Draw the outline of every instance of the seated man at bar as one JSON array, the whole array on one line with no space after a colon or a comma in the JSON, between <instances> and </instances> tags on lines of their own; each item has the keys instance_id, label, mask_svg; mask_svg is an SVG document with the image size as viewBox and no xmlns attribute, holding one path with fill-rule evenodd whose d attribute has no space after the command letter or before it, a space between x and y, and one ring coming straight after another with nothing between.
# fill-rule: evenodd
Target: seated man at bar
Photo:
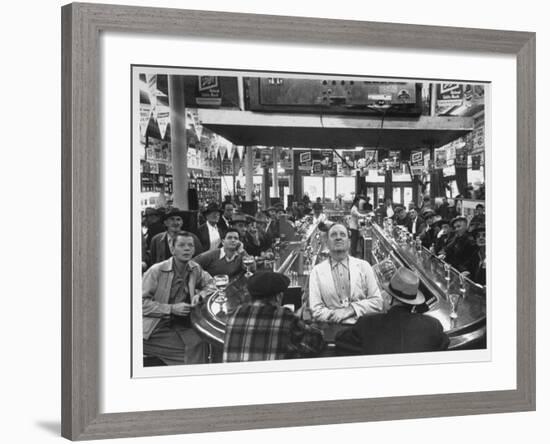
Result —
<instances>
[{"instance_id":1,"label":"seated man at bar","mask_svg":"<svg viewBox=\"0 0 550 444\"><path fill-rule=\"evenodd\" d=\"M337 334L335 339L337 355L363 355L397 353L408 353L447 350L449 343L449 338L444 332L441 323L435 318L418 313L411 313L412 308L425 302L424 294L419 292L419 278L415 273L405 267L401 267L394 274L385 289L391 298L390 308L387 313L361 317L354 326Z\"/></svg>"},{"instance_id":2,"label":"seated man at bar","mask_svg":"<svg viewBox=\"0 0 550 444\"><path fill-rule=\"evenodd\" d=\"M439 257L454 267L460 272L471 272L473 262L477 249L477 247L472 237L468 231L468 224L467 220L463 215L455 218L451 221L451 225L454 231L453 235L449 239L444 249L444 251Z\"/></svg>"},{"instance_id":3,"label":"seated man at bar","mask_svg":"<svg viewBox=\"0 0 550 444\"><path fill-rule=\"evenodd\" d=\"M316 225L323 223L327 221L327 217L323 210L324 209L322 204L318 203L314 203L313 206L313 224Z\"/></svg>"},{"instance_id":4,"label":"seated man at bar","mask_svg":"<svg viewBox=\"0 0 550 444\"><path fill-rule=\"evenodd\" d=\"M430 249L434 244L436 239L437 233L437 227L434 226L435 218L435 212L429 210L424 213L425 229L419 234L423 247Z\"/></svg>"},{"instance_id":5,"label":"seated man at bar","mask_svg":"<svg viewBox=\"0 0 550 444\"><path fill-rule=\"evenodd\" d=\"M366 314L382 312L383 308L383 300L372 268L368 262L349 255L350 240L347 229L344 225L337 223L331 226L327 234L327 244L329 251L329 258L315 266L310 274L309 285L309 303L314 320L326 322L345 323L354 323L360 317Z\"/></svg>"},{"instance_id":6,"label":"seated man at bar","mask_svg":"<svg viewBox=\"0 0 550 444\"><path fill-rule=\"evenodd\" d=\"M267 228L269 223L268 217L262 212L258 212L255 218L256 220L256 225L262 251L266 251L271 248L273 240Z\"/></svg>"},{"instance_id":7,"label":"seated man at bar","mask_svg":"<svg viewBox=\"0 0 550 444\"><path fill-rule=\"evenodd\" d=\"M408 220L406 225L407 229L413 236L415 238L424 232L426 225L423 218L419 216L417 208L412 208L408 214Z\"/></svg>"},{"instance_id":8,"label":"seated man at bar","mask_svg":"<svg viewBox=\"0 0 550 444\"><path fill-rule=\"evenodd\" d=\"M245 251L250 255L257 257L261 255L264 252L271 248L271 242L266 233L260 230L258 220L250 217L248 217L246 230L243 241ZM265 219L261 219L264 226L268 223Z\"/></svg>"},{"instance_id":9,"label":"seated man at bar","mask_svg":"<svg viewBox=\"0 0 550 444\"><path fill-rule=\"evenodd\" d=\"M254 361L314 357L318 355L324 347L323 335L321 331L304 323L289 309L281 306L283 295L291 280L285 275L278 273L267 271L257 273L248 279L247 288L251 298L251 302L239 306L227 321L224 341L223 362L231 362Z\"/></svg>"},{"instance_id":10,"label":"seated man at bar","mask_svg":"<svg viewBox=\"0 0 550 444\"><path fill-rule=\"evenodd\" d=\"M433 222L432 226L435 231L436 235L435 240L433 246L433 254L438 255L443 254L448 241L451 234L450 224L449 220L443 219Z\"/></svg>"},{"instance_id":11,"label":"seated man at bar","mask_svg":"<svg viewBox=\"0 0 550 444\"><path fill-rule=\"evenodd\" d=\"M149 266L166 260L172 257L172 248L175 235L182 230L184 213L177 208L173 207L166 212L163 217L163 221L166 231L155 235L151 240L149 256L150 260ZM199 239L195 234L189 233L194 242L194 254L197 255L204 251L201 243Z\"/></svg>"},{"instance_id":12,"label":"seated man at bar","mask_svg":"<svg viewBox=\"0 0 550 444\"><path fill-rule=\"evenodd\" d=\"M410 221L409 215L407 213L404 207L400 206L396 206L395 208L395 212L393 218L395 222L395 224L400 226L407 227Z\"/></svg>"},{"instance_id":13,"label":"seated man at bar","mask_svg":"<svg viewBox=\"0 0 550 444\"><path fill-rule=\"evenodd\" d=\"M486 234L485 227L483 226L477 228L471 233L474 237L476 244L478 248L475 257L474 256L471 272L471 276L469 276L473 281L481 285L486 285Z\"/></svg>"},{"instance_id":14,"label":"seated man at bar","mask_svg":"<svg viewBox=\"0 0 550 444\"><path fill-rule=\"evenodd\" d=\"M177 232L172 238L173 248L173 257L160 263L155 264L144 274L142 283L143 313L143 355L158 358L167 365L175 365L205 363L207 359L207 346L197 334L190 324L190 314L193 307L199 303L200 299L215 290L212 277L191 259L194 253L194 241L189 232Z\"/></svg>"},{"instance_id":15,"label":"seated man at bar","mask_svg":"<svg viewBox=\"0 0 550 444\"><path fill-rule=\"evenodd\" d=\"M222 240L222 247L201 254L194 259L200 266L212 276L219 275L228 275L230 279L236 277L246 269L242 261L243 257L246 253L244 249L243 244L240 240L240 232L235 228L229 228L226 232ZM255 270L255 264L249 268L253 271Z\"/></svg>"}]
</instances>

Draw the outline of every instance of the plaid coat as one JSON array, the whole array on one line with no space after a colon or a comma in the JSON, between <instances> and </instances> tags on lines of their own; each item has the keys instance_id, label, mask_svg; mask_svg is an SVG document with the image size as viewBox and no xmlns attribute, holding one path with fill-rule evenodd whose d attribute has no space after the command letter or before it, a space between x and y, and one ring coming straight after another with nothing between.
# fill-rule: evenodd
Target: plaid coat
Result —
<instances>
[{"instance_id":1,"label":"plaid coat","mask_svg":"<svg viewBox=\"0 0 550 444\"><path fill-rule=\"evenodd\" d=\"M227 321L224 343L223 362L230 362L253 361L311 357L319 354L324 346L323 336L321 331L305 324L288 309L262 300L258 300L251 303L240 305Z\"/></svg>"}]
</instances>

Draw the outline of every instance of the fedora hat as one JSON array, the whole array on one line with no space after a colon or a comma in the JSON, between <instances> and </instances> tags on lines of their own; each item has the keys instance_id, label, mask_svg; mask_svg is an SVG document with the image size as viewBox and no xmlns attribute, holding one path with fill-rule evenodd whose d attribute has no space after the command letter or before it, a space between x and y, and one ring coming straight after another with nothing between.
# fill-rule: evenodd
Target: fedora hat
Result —
<instances>
[{"instance_id":1,"label":"fedora hat","mask_svg":"<svg viewBox=\"0 0 550 444\"><path fill-rule=\"evenodd\" d=\"M425 302L425 297L419 290L419 279L417 275L408 268L401 266L394 274L388 283L383 285L385 290L393 297L404 303L412 305L418 305Z\"/></svg>"},{"instance_id":2,"label":"fedora hat","mask_svg":"<svg viewBox=\"0 0 550 444\"><path fill-rule=\"evenodd\" d=\"M232 216L231 223L232 226L236 224L237 223L243 223L248 224L247 216L245 214L239 213L237 213Z\"/></svg>"},{"instance_id":3,"label":"fedora hat","mask_svg":"<svg viewBox=\"0 0 550 444\"><path fill-rule=\"evenodd\" d=\"M167 209L165 213L162 216L162 220L164 221L169 218L174 216L183 218L184 214L186 213L176 207L172 207L168 209Z\"/></svg>"},{"instance_id":4,"label":"fedora hat","mask_svg":"<svg viewBox=\"0 0 550 444\"><path fill-rule=\"evenodd\" d=\"M455 222L459 221L463 221L467 223L468 221L466 217L464 216L457 216L451 220L451 226L454 226Z\"/></svg>"},{"instance_id":5,"label":"fedora hat","mask_svg":"<svg viewBox=\"0 0 550 444\"><path fill-rule=\"evenodd\" d=\"M212 202L208 204L203 212L203 215L206 215L213 212L223 213L223 212L219 207L217 203L213 202Z\"/></svg>"},{"instance_id":6,"label":"fedora hat","mask_svg":"<svg viewBox=\"0 0 550 444\"><path fill-rule=\"evenodd\" d=\"M445 219L440 219L438 220L437 220L430 225L433 227L441 227L446 224L446 225L450 225L450 224L449 220Z\"/></svg>"}]
</instances>

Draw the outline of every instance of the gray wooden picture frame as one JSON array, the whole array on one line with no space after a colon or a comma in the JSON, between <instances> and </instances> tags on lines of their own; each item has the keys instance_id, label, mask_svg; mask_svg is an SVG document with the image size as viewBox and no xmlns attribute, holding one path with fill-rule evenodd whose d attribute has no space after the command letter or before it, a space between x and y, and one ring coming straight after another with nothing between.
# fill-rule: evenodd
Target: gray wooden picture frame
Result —
<instances>
[{"instance_id":1,"label":"gray wooden picture frame","mask_svg":"<svg viewBox=\"0 0 550 444\"><path fill-rule=\"evenodd\" d=\"M535 410L535 62L535 33L275 16L75 3L62 7L62 436L75 440L313 425ZM104 414L99 412L99 310L101 245L100 240L100 181L101 175L100 142L100 59L99 34L107 31L243 39L345 46L370 46L509 54L517 58L517 390L500 391L277 404Z\"/></svg>"}]
</instances>

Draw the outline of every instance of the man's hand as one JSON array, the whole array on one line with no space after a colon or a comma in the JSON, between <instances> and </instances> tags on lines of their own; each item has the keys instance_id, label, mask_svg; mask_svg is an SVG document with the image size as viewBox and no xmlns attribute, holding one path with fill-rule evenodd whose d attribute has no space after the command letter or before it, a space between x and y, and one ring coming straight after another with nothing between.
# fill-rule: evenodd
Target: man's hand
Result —
<instances>
[{"instance_id":1,"label":"man's hand","mask_svg":"<svg viewBox=\"0 0 550 444\"><path fill-rule=\"evenodd\" d=\"M173 304L171 307L171 313L178 316L188 316L191 310L191 304L186 303L184 302L180 302L182 303Z\"/></svg>"},{"instance_id":2,"label":"man's hand","mask_svg":"<svg viewBox=\"0 0 550 444\"><path fill-rule=\"evenodd\" d=\"M245 252L244 245L242 241L239 241L237 245L237 253L239 254L243 254Z\"/></svg>"},{"instance_id":3,"label":"man's hand","mask_svg":"<svg viewBox=\"0 0 550 444\"><path fill-rule=\"evenodd\" d=\"M191 306L195 306L199 304L202 300L202 296L201 293L198 293L194 295L191 301Z\"/></svg>"},{"instance_id":4,"label":"man's hand","mask_svg":"<svg viewBox=\"0 0 550 444\"><path fill-rule=\"evenodd\" d=\"M341 308L333 310L330 314L328 319L330 323L331 322L339 323L355 315L355 311L354 311L353 307L349 306L350 307Z\"/></svg>"}]
</instances>

